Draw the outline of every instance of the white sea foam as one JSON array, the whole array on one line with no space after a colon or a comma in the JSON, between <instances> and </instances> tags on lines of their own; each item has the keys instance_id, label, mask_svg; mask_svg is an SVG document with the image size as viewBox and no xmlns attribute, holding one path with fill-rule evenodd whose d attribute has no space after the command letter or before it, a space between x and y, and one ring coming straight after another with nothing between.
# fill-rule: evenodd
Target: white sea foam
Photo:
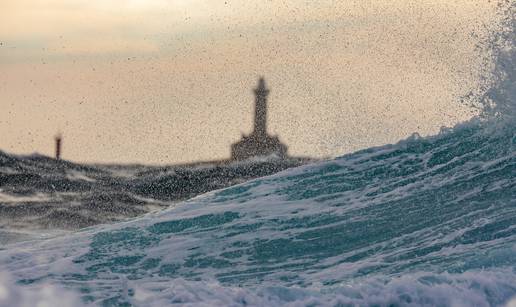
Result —
<instances>
[{"instance_id":1,"label":"white sea foam","mask_svg":"<svg viewBox=\"0 0 516 307\"><path fill-rule=\"evenodd\" d=\"M79 294L69 290L66 290L58 286L47 284L41 284L35 287L25 287L16 284L8 274L0 272L0 307L56 307L54 306L69 307L75 306L79 307L84 305Z\"/></svg>"},{"instance_id":2,"label":"white sea foam","mask_svg":"<svg viewBox=\"0 0 516 307\"><path fill-rule=\"evenodd\" d=\"M420 273L392 279L372 279L358 280L345 285L339 285L323 291L317 288L300 288L275 286L251 288L224 286L216 281L193 282L180 279L175 279L164 282L149 280L128 280L123 278L119 280L122 290L119 299L135 306L166 306L170 305L193 306L450 306L463 307L476 306L480 307L497 306L513 307L516 300L513 296L516 286L516 274L499 271L483 271L458 274L428 274ZM5 274L0 274L0 306L20 307L31 306L81 306L86 304L79 294L55 285L43 284L27 286L17 285Z\"/></svg>"}]
</instances>

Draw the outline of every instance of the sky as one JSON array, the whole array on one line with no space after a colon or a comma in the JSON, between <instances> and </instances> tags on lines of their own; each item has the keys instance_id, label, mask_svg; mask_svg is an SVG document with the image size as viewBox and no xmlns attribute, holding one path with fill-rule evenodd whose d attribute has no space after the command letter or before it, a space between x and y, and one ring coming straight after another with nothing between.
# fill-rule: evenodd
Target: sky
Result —
<instances>
[{"instance_id":1,"label":"sky","mask_svg":"<svg viewBox=\"0 0 516 307\"><path fill-rule=\"evenodd\" d=\"M486 62L486 51L479 45L496 19L495 4L491 1L465 0L355 0L345 1L269 0L265 1L207 0L1 0L0 5L0 150L11 153L53 155L55 134L63 134L63 158L80 162L164 164L228 158L230 145L252 129L253 90L259 77L264 76L271 91L269 98L269 132L287 144L291 155L322 157L338 156L364 148L395 142L416 133L424 136L438 133L442 126L451 126L476 114L476 110L460 100L476 87L489 66Z\"/></svg>"}]
</instances>

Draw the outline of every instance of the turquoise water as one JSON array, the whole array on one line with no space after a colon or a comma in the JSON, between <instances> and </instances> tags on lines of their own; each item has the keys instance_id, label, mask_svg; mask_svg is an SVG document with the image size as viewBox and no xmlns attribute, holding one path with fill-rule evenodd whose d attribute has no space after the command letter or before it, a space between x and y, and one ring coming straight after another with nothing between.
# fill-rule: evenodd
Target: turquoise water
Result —
<instances>
[{"instance_id":1,"label":"turquoise water","mask_svg":"<svg viewBox=\"0 0 516 307\"><path fill-rule=\"evenodd\" d=\"M289 170L205 195L179 204L172 208L123 223L93 228L55 239L21 243L0 253L0 262L20 288L37 289L40 285L67 288L82 302L104 305L157 305L171 303L254 305L313 304L408 304L451 305L454 301L465 305L502 305L516 295L516 139L513 125L478 122L465 125L431 138L413 137L398 144L369 149L335 159Z\"/></svg>"}]
</instances>

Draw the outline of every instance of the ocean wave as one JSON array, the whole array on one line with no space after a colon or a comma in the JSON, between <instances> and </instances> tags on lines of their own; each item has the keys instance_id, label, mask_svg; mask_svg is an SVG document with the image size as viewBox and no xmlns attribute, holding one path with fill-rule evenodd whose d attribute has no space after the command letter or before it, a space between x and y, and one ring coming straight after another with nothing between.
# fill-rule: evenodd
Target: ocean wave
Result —
<instances>
[{"instance_id":1,"label":"ocean wave","mask_svg":"<svg viewBox=\"0 0 516 307\"><path fill-rule=\"evenodd\" d=\"M499 125L497 130L486 129L485 121L458 126L452 131L428 138L412 137L397 144L367 149L332 160L315 163L205 194L163 210L121 223L85 229L72 235L9 245L0 255L0 262L20 283L30 286L48 282L69 285L86 293L82 299L102 304L132 302L124 293L137 288L156 292L142 305L185 297L210 303L222 299L215 295L221 291L231 300L244 291L257 305L284 304L289 301L268 301L268 289L278 289L282 293L304 293L309 301L301 300L299 304L335 304L341 286L365 282L366 288L357 292L376 294L359 297L355 304L374 305L373 298L402 305L401 296L415 304L442 305L455 304L454 297L465 304L502 305L516 294L513 284L516 259L516 183L513 175L516 171L515 136L511 125ZM484 272L493 278L493 289L475 288L479 281L471 277ZM426 284L419 274L437 276L437 282ZM343 304L354 304L351 298L344 296ZM209 281L217 286L211 290L205 285ZM415 287L400 291L408 283ZM190 294L177 289L192 288ZM504 270L509 274L489 273ZM309 289L318 289L317 296ZM205 296L194 296L199 291Z\"/></svg>"}]
</instances>

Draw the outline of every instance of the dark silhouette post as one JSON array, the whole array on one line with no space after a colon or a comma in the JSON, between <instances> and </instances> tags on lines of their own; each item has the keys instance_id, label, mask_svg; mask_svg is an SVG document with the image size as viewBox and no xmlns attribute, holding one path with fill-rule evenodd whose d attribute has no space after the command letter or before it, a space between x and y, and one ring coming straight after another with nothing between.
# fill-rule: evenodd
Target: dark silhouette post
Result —
<instances>
[{"instance_id":1,"label":"dark silhouette post","mask_svg":"<svg viewBox=\"0 0 516 307\"><path fill-rule=\"evenodd\" d=\"M267 119L267 98L270 90L266 88L265 81L262 76L259 80L258 87L254 91L256 97L255 102L255 107L254 130L254 134L257 136L264 137L267 133L267 125L266 127Z\"/></svg>"},{"instance_id":2,"label":"dark silhouette post","mask_svg":"<svg viewBox=\"0 0 516 307\"><path fill-rule=\"evenodd\" d=\"M61 134L59 134L55 136L55 156L56 160L60 160L61 156L61 154L62 138Z\"/></svg>"}]
</instances>

